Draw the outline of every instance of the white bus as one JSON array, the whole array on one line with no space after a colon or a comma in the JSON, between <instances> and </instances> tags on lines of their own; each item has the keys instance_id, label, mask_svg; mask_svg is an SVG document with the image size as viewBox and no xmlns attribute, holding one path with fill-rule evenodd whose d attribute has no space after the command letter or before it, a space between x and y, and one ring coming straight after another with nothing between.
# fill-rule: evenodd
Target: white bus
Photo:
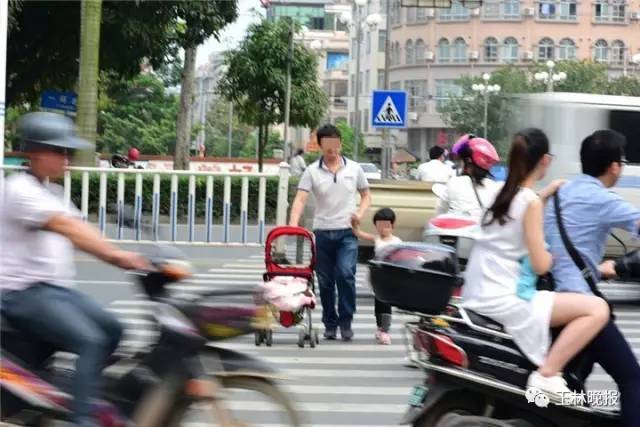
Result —
<instances>
[{"instance_id":1,"label":"white bus","mask_svg":"<svg viewBox=\"0 0 640 427\"><path fill-rule=\"evenodd\" d=\"M541 93L516 96L515 117L510 127L511 133L526 127L536 127L542 129L549 137L551 144L551 152L555 157L547 180L558 178L570 178L581 172L579 151L582 140L597 129L612 129L624 134L627 138L626 157L630 164L625 167L622 178L614 190L635 205L640 207L640 97L612 96L575 93ZM631 244L637 246L638 241Z\"/></svg>"}]
</instances>

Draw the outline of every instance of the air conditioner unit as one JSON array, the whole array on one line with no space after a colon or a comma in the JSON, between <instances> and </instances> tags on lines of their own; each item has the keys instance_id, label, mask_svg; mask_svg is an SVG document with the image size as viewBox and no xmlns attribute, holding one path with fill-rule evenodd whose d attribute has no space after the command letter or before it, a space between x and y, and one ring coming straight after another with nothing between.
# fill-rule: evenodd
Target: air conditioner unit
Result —
<instances>
[{"instance_id":1,"label":"air conditioner unit","mask_svg":"<svg viewBox=\"0 0 640 427\"><path fill-rule=\"evenodd\" d=\"M409 112L408 115L410 120L415 121L419 120L418 119L418 113L416 112Z\"/></svg>"},{"instance_id":2,"label":"air conditioner unit","mask_svg":"<svg viewBox=\"0 0 640 427\"><path fill-rule=\"evenodd\" d=\"M529 51L527 51L523 53L522 58L524 60L530 61L534 59L534 55L533 52Z\"/></svg>"},{"instance_id":3,"label":"air conditioner unit","mask_svg":"<svg viewBox=\"0 0 640 427\"><path fill-rule=\"evenodd\" d=\"M630 15L630 19L633 20L640 20L640 12L631 12Z\"/></svg>"},{"instance_id":4,"label":"air conditioner unit","mask_svg":"<svg viewBox=\"0 0 640 427\"><path fill-rule=\"evenodd\" d=\"M426 11L426 17L430 18L434 18L435 16L435 9L429 8L427 8Z\"/></svg>"},{"instance_id":5,"label":"air conditioner unit","mask_svg":"<svg viewBox=\"0 0 640 427\"><path fill-rule=\"evenodd\" d=\"M477 51L471 51L469 57L472 60L476 60L476 62L479 58L479 52Z\"/></svg>"},{"instance_id":6,"label":"air conditioner unit","mask_svg":"<svg viewBox=\"0 0 640 427\"><path fill-rule=\"evenodd\" d=\"M433 61L435 57L435 56L434 52L430 51L426 51L428 52L425 52L425 60L429 61Z\"/></svg>"},{"instance_id":7,"label":"air conditioner unit","mask_svg":"<svg viewBox=\"0 0 640 427\"><path fill-rule=\"evenodd\" d=\"M524 8L524 15L528 17L533 17L535 14L535 10L536 9L528 7L530 8Z\"/></svg>"},{"instance_id":8,"label":"air conditioner unit","mask_svg":"<svg viewBox=\"0 0 640 427\"><path fill-rule=\"evenodd\" d=\"M479 16L480 14L481 9L479 8L477 8L472 10L472 15L475 16Z\"/></svg>"}]
</instances>

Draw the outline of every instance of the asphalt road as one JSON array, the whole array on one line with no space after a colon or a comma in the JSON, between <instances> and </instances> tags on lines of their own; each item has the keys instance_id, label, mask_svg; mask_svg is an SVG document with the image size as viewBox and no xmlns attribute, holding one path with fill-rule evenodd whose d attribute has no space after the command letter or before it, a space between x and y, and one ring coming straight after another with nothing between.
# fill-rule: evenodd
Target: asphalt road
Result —
<instances>
[{"instance_id":1,"label":"asphalt road","mask_svg":"<svg viewBox=\"0 0 640 427\"><path fill-rule=\"evenodd\" d=\"M389 346L380 346L374 341L375 323L365 267L360 264L357 275L358 310L354 320L355 339L350 343L321 341L316 349L297 348L297 328L276 328L273 347L255 347L252 335L221 342L221 346L258 356L281 370L288 379L282 382L283 386L293 397L307 424L317 426L368 426L372 427L396 425L404 410L412 386L422 381L423 375L421 371L404 366L404 347L402 341L402 322L408 318L395 313L391 334L393 343ZM132 282L130 276L79 253L77 284L80 290L89 294L111 309L125 325L126 331L123 346L143 345L153 339L153 335L142 295ZM176 291L189 293L224 287L251 287L262 281L263 263L263 249L231 247L210 248L181 246L198 271L192 279L176 287ZM259 425L272 426L278 423L269 419L270 410L268 405L257 402L255 396L242 393L234 397L233 407L248 421L252 421ZM618 324L633 347L636 354L640 358L640 310L632 305L616 308ZM615 389L615 384L598 366L590 378L588 386L593 390ZM321 307L314 311L314 320L320 328ZM191 427L203 427L207 424L200 419L188 424Z\"/></svg>"}]
</instances>

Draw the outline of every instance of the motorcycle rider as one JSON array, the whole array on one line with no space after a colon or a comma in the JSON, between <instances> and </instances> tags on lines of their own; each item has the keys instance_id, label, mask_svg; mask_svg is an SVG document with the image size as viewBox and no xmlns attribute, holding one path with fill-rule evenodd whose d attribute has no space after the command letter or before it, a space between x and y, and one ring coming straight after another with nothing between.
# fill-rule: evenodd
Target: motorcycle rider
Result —
<instances>
[{"instance_id":1,"label":"motorcycle rider","mask_svg":"<svg viewBox=\"0 0 640 427\"><path fill-rule=\"evenodd\" d=\"M624 150L626 139L623 134L610 130L598 130L583 140L580 153L583 174L559 188L559 196L562 219L569 239L596 278L615 278L615 261L606 261L598 267L604 255L608 236L614 227L624 229L634 234L640 234L640 210L609 189L615 186L622 174L625 165ZM621 413L624 426L640 426L640 367L630 346L614 322L610 321L585 349L588 362L582 366L584 379L590 373L594 363L598 363L617 382L621 396ZM545 209L545 235L554 261L552 269L556 292L593 294L584 277L569 255L562 241L557 224L553 203Z\"/></svg>"},{"instance_id":2,"label":"motorcycle rider","mask_svg":"<svg viewBox=\"0 0 640 427\"><path fill-rule=\"evenodd\" d=\"M14 328L29 336L61 350L78 354L73 382L73 422L79 426L94 426L90 400L99 394L101 371L109 355L116 349L123 330L117 319L84 294L69 287L74 276L73 253L74 247L89 253L106 262L125 269L142 269L147 267L146 260L137 254L119 249L103 239L97 230L80 219L78 210L64 204L60 186L48 182L63 176L69 153L75 150L92 148L89 143L76 137L72 120L59 114L39 112L27 114L21 118L18 129L24 149L30 161L28 172L12 174L5 182L5 190L0 208L0 283L2 314Z\"/></svg>"},{"instance_id":3,"label":"motorcycle rider","mask_svg":"<svg viewBox=\"0 0 640 427\"><path fill-rule=\"evenodd\" d=\"M462 175L451 178L446 185L442 184L434 184L432 190L439 200L435 215L447 213L465 214L480 219L484 212L493 202L496 196L502 187L502 183L496 182L489 178L489 171L500 159L498 154L493 145L487 139L476 137L470 133L461 137L454 145L452 152L462 160Z\"/></svg>"}]
</instances>

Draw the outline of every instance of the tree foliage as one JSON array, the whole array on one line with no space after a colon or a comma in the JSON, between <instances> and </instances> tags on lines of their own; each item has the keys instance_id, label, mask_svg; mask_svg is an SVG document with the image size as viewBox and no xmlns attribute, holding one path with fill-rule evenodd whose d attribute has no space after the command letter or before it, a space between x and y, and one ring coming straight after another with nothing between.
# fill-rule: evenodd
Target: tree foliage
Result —
<instances>
[{"instance_id":1,"label":"tree foliage","mask_svg":"<svg viewBox=\"0 0 640 427\"><path fill-rule=\"evenodd\" d=\"M218 90L225 99L232 102L242 122L259 128L259 164L261 168L268 125L284 123L286 76L290 24L286 19L274 22L266 21L250 26L246 37L237 49L227 53L225 59L226 71L220 79ZM328 104L326 95L319 85L317 79L317 57L301 43L296 41L293 46L291 106L290 111L290 125L313 128L317 126L324 115ZM293 28L298 29L298 23Z\"/></svg>"},{"instance_id":2,"label":"tree foliage","mask_svg":"<svg viewBox=\"0 0 640 427\"><path fill-rule=\"evenodd\" d=\"M354 158L354 129L350 126L346 120L336 120L336 126L340 132L341 136L342 144L342 152L346 157L350 158ZM365 159L365 145L361 134L360 133L358 148L359 159Z\"/></svg>"},{"instance_id":3,"label":"tree foliage","mask_svg":"<svg viewBox=\"0 0 640 427\"><path fill-rule=\"evenodd\" d=\"M128 148L135 147L145 154L167 154L173 151L175 146L176 130L176 117L178 106L177 100L175 96L167 94L161 80L153 75L140 75L131 80L122 79L112 74L102 74L101 81L101 91L99 103L99 134L97 142L98 151L109 153L126 153Z\"/></svg>"},{"instance_id":4,"label":"tree foliage","mask_svg":"<svg viewBox=\"0 0 640 427\"><path fill-rule=\"evenodd\" d=\"M213 106L207 114L206 131L206 138L205 145L209 156L228 157L228 144L229 114L230 102L216 101ZM232 121L231 125L232 131L231 157L240 157L242 152L246 152L248 147L252 147L253 153L248 155L255 157L255 148L257 141L255 134L255 128L249 125L243 124L234 109L232 116Z\"/></svg>"}]
</instances>

